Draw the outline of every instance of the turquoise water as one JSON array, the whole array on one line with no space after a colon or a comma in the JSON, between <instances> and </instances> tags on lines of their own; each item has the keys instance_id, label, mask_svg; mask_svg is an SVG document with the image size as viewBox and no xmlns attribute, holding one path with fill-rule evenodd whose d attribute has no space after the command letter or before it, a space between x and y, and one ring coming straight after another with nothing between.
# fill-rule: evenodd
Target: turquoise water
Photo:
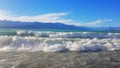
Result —
<instances>
[{"instance_id":1,"label":"turquoise water","mask_svg":"<svg viewBox=\"0 0 120 68\"><path fill-rule=\"evenodd\" d=\"M10 31L22 30L31 31L44 31L57 32L82 32L84 31L78 30L66 30L60 29L62 30L58 29L20 29L8 28L0 28L0 31L7 31L5 32Z\"/></svg>"},{"instance_id":2,"label":"turquoise water","mask_svg":"<svg viewBox=\"0 0 120 68\"><path fill-rule=\"evenodd\" d=\"M39 32L74 32L72 33L77 32L89 32L102 33L120 33L120 31L93 31L87 30L89 31L77 30L64 30L60 29L62 30L58 29L21 29L7 28L0 28L0 35L4 35L13 36L17 34L17 31L26 31Z\"/></svg>"},{"instance_id":3,"label":"turquoise water","mask_svg":"<svg viewBox=\"0 0 120 68\"><path fill-rule=\"evenodd\" d=\"M63 30L51 29L19 29L7 28L0 28L0 35L13 35L11 36L16 35L16 32L19 31L32 31L45 32L82 32L84 31L76 30Z\"/></svg>"}]
</instances>

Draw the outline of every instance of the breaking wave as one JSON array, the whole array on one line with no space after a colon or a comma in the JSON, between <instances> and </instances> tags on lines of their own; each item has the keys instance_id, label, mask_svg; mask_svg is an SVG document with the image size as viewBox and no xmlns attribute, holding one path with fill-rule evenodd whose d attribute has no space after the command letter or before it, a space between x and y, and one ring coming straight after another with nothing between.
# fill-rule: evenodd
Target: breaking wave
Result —
<instances>
[{"instance_id":1,"label":"breaking wave","mask_svg":"<svg viewBox=\"0 0 120 68\"><path fill-rule=\"evenodd\" d=\"M0 51L36 51L49 52L53 52L68 51L107 51L116 50L120 50L120 39L118 38L101 38L103 39L99 38L67 38L70 37L75 37L79 36L79 33L76 33L75 35L71 33L65 34L67 33L60 33L57 37L57 34L56 33L52 35L52 33L49 34L49 32L47 33L41 33L46 37L41 37L29 36L21 37L23 36L0 36ZM83 36L87 34L85 33L83 33ZM45 36L48 36L53 37L51 38ZM19 32L18 34L24 34ZM60 38L62 37L68 37L66 38ZM90 36L88 33L87 36ZM109 35L113 35L111 34L106 34ZM39 36L42 34L38 34ZM118 36L117 33L116 36ZM56 38L53 38L54 36Z\"/></svg>"}]
</instances>

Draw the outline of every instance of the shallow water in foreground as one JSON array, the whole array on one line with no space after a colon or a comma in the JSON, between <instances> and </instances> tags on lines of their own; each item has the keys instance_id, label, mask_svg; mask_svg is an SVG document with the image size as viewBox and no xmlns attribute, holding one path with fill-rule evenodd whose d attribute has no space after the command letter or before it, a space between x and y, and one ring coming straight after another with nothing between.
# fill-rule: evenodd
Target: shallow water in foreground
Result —
<instances>
[{"instance_id":1,"label":"shallow water in foreground","mask_svg":"<svg viewBox=\"0 0 120 68\"><path fill-rule=\"evenodd\" d=\"M23 52L21 51L17 52L13 51L15 52L0 52L0 68L119 68L120 66L120 51L108 51L92 52L61 52L57 53L41 52Z\"/></svg>"}]
</instances>

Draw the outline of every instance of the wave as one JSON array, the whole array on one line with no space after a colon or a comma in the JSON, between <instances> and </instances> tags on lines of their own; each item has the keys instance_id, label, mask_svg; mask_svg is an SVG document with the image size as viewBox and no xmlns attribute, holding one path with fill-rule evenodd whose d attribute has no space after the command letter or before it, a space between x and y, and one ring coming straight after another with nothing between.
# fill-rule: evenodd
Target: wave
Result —
<instances>
[{"instance_id":1,"label":"wave","mask_svg":"<svg viewBox=\"0 0 120 68\"><path fill-rule=\"evenodd\" d=\"M120 38L120 33L106 33L102 32L104 33L98 32L39 32L35 31L37 32L33 31L17 31L17 35L22 36L30 36L43 37L57 38Z\"/></svg>"},{"instance_id":2,"label":"wave","mask_svg":"<svg viewBox=\"0 0 120 68\"><path fill-rule=\"evenodd\" d=\"M97 38L51 38L35 37L27 37L11 36L0 36L0 51L36 51L51 52L55 52L66 51L64 50L69 51L105 51L120 50L120 39L118 38L105 38L101 39Z\"/></svg>"},{"instance_id":3,"label":"wave","mask_svg":"<svg viewBox=\"0 0 120 68\"><path fill-rule=\"evenodd\" d=\"M120 33L114 33L100 32L57 32L43 31L36 31L22 30L23 31L19 30L8 30L10 31L6 30L8 31L2 30L0 30L0 36L7 36L5 35L10 36L29 36L42 37L57 38L120 38Z\"/></svg>"}]
</instances>

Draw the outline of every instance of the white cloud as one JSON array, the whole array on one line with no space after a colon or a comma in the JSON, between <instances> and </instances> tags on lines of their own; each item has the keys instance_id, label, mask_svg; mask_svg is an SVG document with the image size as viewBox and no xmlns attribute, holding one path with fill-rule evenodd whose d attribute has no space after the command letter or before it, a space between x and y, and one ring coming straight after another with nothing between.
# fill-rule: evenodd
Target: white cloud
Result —
<instances>
[{"instance_id":1,"label":"white cloud","mask_svg":"<svg viewBox=\"0 0 120 68\"><path fill-rule=\"evenodd\" d=\"M56 23L54 22L59 22L66 23L71 22L71 19L63 19L61 18L69 14L67 11L67 13L63 12L59 13L55 13L45 14L33 16L17 16L13 14L8 13L10 12L2 11L0 9L0 20L9 20L16 21L29 22L45 22L43 23L49 22Z\"/></svg>"},{"instance_id":2,"label":"white cloud","mask_svg":"<svg viewBox=\"0 0 120 68\"><path fill-rule=\"evenodd\" d=\"M70 19L65 20L67 19L62 19L62 17L68 15L68 13L49 13L51 14L46 14L35 16L22 16L17 18L16 20L28 22L35 22L33 21L42 22L53 22L51 23L60 22L67 23L71 21Z\"/></svg>"},{"instance_id":3,"label":"white cloud","mask_svg":"<svg viewBox=\"0 0 120 68\"><path fill-rule=\"evenodd\" d=\"M10 13L6 11L2 10L0 10L0 20L3 20L8 18L8 16Z\"/></svg>"},{"instance_id":4,"label":"white cloud","mask_svg":"<svg viewBox=\"0 0 120 68\"><path fill-rule=\"evenodd\" d=\"M98 20L91 22L84 24L87 26L93 26L101 24L107 22L111 22L113 20L111 19L104 19L102 20Z\"/></svg>"},{"instance_id":5,"label":"white cloud","mask_svg":"<svg viewBox=\"0 0 120 68\"><path fill-rule=\"evenodd\" d=\"M70 24L78 26L97 26L104 23L109 22L113 21L111 20L113 19L98 19L100 20L91 21L93 22L81 23L70 23ZM69 23L68 22L68 24L69 24Z\"/></svg>"},{"instance_id":6,"label":"white cloud","mask_svg":"<svg viewBox=\"0 0 120 68\"><path fill-rule=\"evenodd\" d=\"M63 19L63 17L68 15L70 12L66 12L56 13L52 13L39 15L33 16L18 16L7 11L1 10L0 11L0 20L10 20L15 21L30 22L41 22L48 23L46 22L54 23L58 22L66 24L74 25L79 26L94 26L99 25L103 23L110 22L113 20L111 19L102 19L96 20L92 22L82 23L78 22L80 23L75 23L74 20L70 19Z\"/></svg>"},{"instance_id":7,"label":"white cloud","mask_svg":"<svg viewBox=\"0 0 120 68\"><path fill-rule=\"evenodd\" d=\"M16 15L12 14L10 11L0 10L0 20L14 20L16 17Z\"/></svg>"}]
</instances>

